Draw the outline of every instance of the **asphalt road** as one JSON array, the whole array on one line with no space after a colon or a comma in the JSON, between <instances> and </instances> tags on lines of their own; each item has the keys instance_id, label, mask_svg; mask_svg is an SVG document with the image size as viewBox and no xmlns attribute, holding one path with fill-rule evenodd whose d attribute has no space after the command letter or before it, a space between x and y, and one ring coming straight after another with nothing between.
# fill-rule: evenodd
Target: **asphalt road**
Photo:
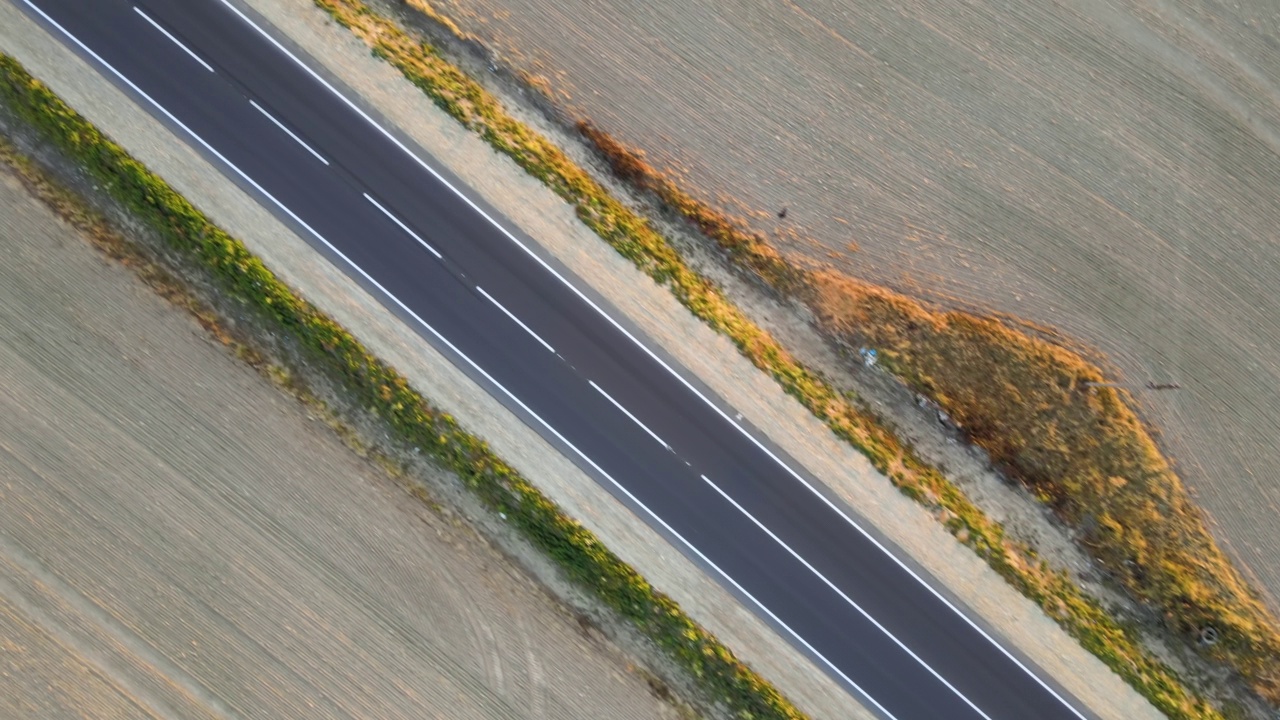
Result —
<instances>
[{"instance_id":1,"label":"asphalt road","mask_svg":"<svg viewBox=\"0 0 1280 720\"><path fill-rule=\"evenodd\" d=\"M851 689L855 698L890 718L1087 718L1080 706L982 631L895 555L858 527L851 512L826 498L796 462L771 450L725 408L599 309L575 281L541 259L532 243L459 187L426 154L379 126L375 115L344 99L351 94L327 84L272 40L272 31L221 0L153 0L137 7L119 0L15 0L162 119L295 226L317 247L607 487Z\"/></svg>"}]
</instances>

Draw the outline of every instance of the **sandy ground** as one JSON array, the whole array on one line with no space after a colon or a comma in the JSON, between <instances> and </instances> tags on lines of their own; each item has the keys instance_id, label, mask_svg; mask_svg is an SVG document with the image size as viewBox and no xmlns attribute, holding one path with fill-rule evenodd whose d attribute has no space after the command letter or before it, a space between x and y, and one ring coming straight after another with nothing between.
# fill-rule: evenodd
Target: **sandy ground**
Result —
<instances>
[{"instance_id":1,"label":"sandy ground","mask_svg":"<svg viewBox=\"0 0 1280 720\"><path fill-rule=\"evenodd\" d=\"M343 445L333 433L206 337L190 318L168 306L118 266L108 264L5 174L0 187L0 406L0 717L339 718L675 718L614 649L584 636L577 623L474 533L432 513Z\"/></svg>"},{"instance_id":2,"label":"sandy ground","mask_svg":"<svg viewBox=\"0 0 1280 720\"><path fill-rule=\"evenodd\" d=\"M1215 520L1218 534L1273 595L1280 600L1280 485L1272 480L1280 459L1280 295L1272 290L1280 278L1280 202L1280 7L1270 0L1068 0L1032 4L1007 0L915 0L891 3L841 0L685 2L644 1L439 0L437 4L464 27L543 75L580 110L713 197L721 194L769 215L756 221L764 231L778 227L771 211L789 206L787 225L808 232L814 243L782 243L784 249L932 299L1008 312L1054 327L1103 351L1130 382L1177 381L1182 391L1143 394L1144 411L1163 432L1162 442Z\"/></svg>"}]
</instances>

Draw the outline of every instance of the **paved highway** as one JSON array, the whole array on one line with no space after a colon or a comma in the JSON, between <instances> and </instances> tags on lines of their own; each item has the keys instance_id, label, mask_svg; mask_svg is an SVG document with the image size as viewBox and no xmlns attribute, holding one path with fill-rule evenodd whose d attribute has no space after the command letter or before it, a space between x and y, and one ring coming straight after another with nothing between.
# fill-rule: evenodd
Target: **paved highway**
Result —
<instances>
[{"instance_id":1,"label":"paved highway","mask_svg":"<svg viewBox=\"0 0 1280 720\"><path fill-rule=\"evenodd\" d=\"M353 100L354 95L312 70L319 64L288 49L273 30L228 0L150 0L136 5L122 0L14 0L251 192L534 427L849 688L854 696L889 719L1054 719L1092 717L1039 672L1017 659L858 524L849 510L828 499L801 467L752 435L723 404L590 299L580 282L541 259L540 250L444 172L423 152Z\"/></svg>"}]
</instances>

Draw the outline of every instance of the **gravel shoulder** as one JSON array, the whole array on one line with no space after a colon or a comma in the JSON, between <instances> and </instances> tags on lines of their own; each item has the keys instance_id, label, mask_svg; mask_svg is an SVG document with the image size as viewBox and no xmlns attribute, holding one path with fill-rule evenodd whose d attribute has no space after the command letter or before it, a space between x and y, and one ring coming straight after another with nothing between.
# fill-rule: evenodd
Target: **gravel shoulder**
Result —
<instances>
[{"instance_id":1,"label":"gravel shoulder","mask_svg":"<svg viewBox=\"0 0 1280 720\"><path fill-rule=\"evenodd\" d=\"M0 671L0 717L272 718L332 717L516 719L677 718L676 709L655 696L625 656L594 633L586 634L575 618L466 525L428 510L374 465L356 455L326 425L227 352L192 320L144 287L130 271L104 259L5 172L0 177L0 389Z\"/></svg>"}]
</instances>

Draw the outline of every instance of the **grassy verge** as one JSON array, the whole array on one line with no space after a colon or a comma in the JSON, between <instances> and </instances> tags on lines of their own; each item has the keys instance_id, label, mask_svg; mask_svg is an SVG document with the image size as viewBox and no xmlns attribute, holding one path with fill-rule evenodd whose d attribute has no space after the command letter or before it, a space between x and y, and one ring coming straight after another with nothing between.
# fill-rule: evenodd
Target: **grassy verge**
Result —
<instances>
[{"instance_id":1,"label":"grassy verge","mask_svg":"<svg viewBox=\"0 0 1280 720\"><path fill-rule=\"evenodd\" d=\"M708 698L739 718L795 719L804 717L766 681L745 666L711 635L692 622L671 599L660 593L499 458L448 415L432 407L397 372L368 353L347 331L291 291L239 242L214 225L181 196L65 104L10 57L0 54L0 103L81 168L136 219L158 234L170 249L193 261L212 277L218 289L256 315L273 333L286 334L298 343L308 364L341 381L342 387L379 418L398 441L431 457L458 475L491 510L499 512L564 573L648 637L692 677Z\"/></svg>"},{"instance_id":2,"label":"grassy verge","mask_svg":"<svg viewBox=\"0 0 1280 720\"><path fill-rule=\"evenodd\" d=\"M1206 652L1239 672L1266 700L1280 702L1280 679L1273 675L1280 642L1275 622L1214 543L1174 474L1169 470L1120 393L1108 388L1086 391L1083 382L1102 380L1100 371L1065 351L1009 330L995 322L960 313L934 314L908 299L831 275L806 272L786 262L764 240L702 203L651 168L642 157L586 124L579 126L621 178L653 194L712 238L735 262L773 290L804 301L817 310L830 337L881 348L892 371L937 401L1005 468L1032 487L1068 521L1085 530L1089 548L1136 598L1163 612L1170 628L1188 637L1212 626L1221 639ZM734 306L710 282L690 269L668 242L544 138L506 114L495 99L432 48L357 0L314 0L446 111L573 205L582 221L647 275L667 287L694 315L733 340L746 357L865 455L904 492L941 512L953 533L1165 713L1174 718L1222 717L1207 702L1194 696L1171 669L1143 650L1136 632L1116 622L1062 574L1051 570L1029 549L1014 543L955 487L858 406L806 368Z\"/></svg>"}]
</instances>

